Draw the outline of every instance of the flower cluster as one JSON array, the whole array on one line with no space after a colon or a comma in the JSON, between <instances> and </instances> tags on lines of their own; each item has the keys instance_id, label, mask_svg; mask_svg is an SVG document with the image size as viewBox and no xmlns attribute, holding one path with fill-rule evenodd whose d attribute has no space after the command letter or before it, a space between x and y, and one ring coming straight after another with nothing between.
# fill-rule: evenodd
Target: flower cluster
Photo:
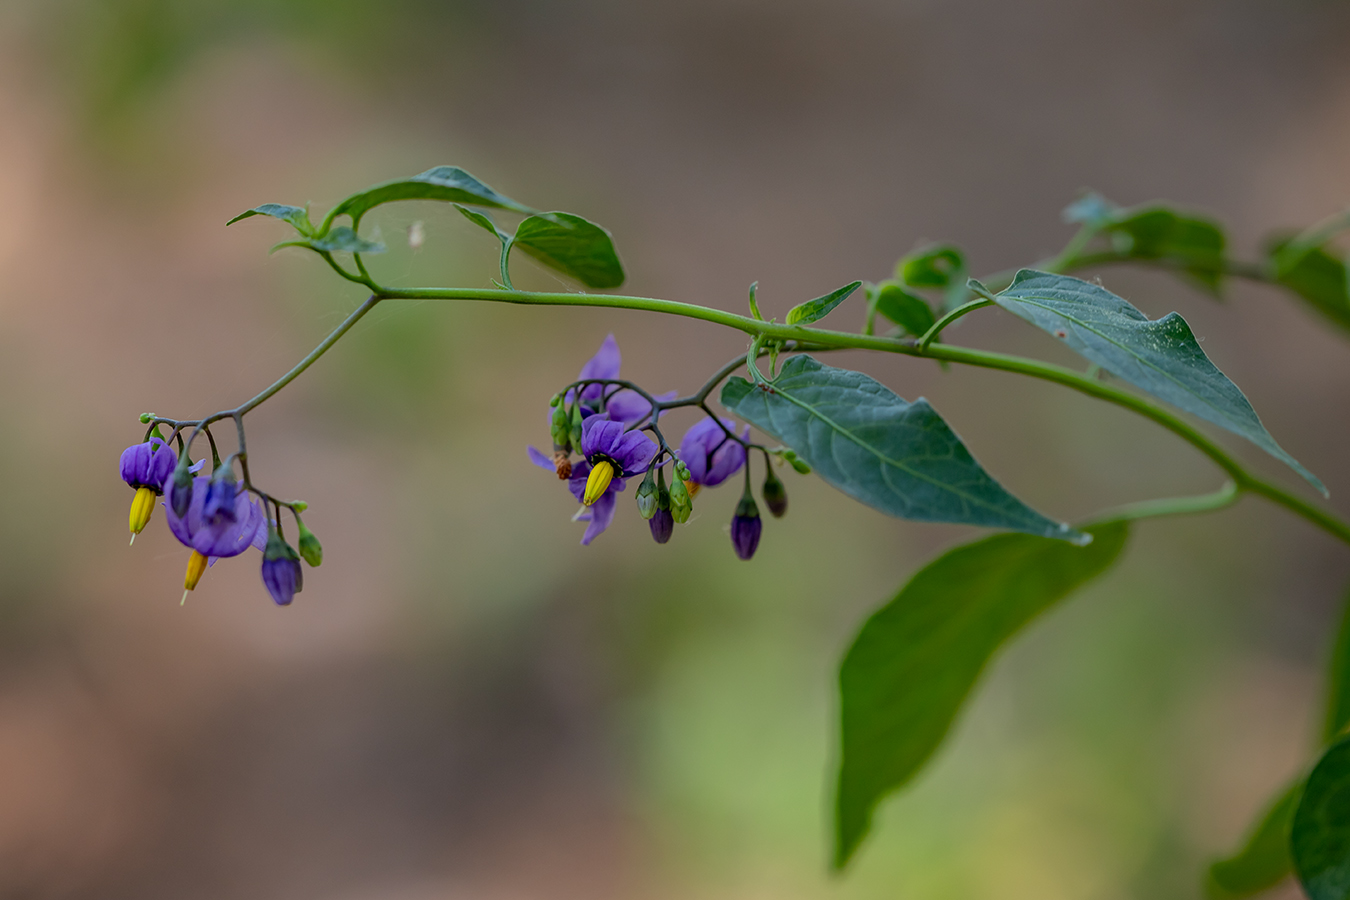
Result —
<instances>
[{"instance_id":1,"label":"flower cluster","mask_svg":"<svg viewBox=\"0 0 1350 900\"><path fill-rule=\"evenodd\" d=\"M156 499L168 492L168 499L162 503L170 532L190 551L184 583L183 600L196 587L205 571L219 559L238 556L253 546L263 552L262 578L276 604L287 606L302 587L301 557L316 567L322 560L322 546L298 517L304 503L285 504L292 509L300 533L298 554L281 536L280 504L260 492L258 501L250 496L251 489L235 480L232 457L223 464L217 459L210 477L196 474L205 466L205 460L191 466L180 437L180 458L153 429L144 442L127 447L121 455L121 476L136 492L128 519L133 540L146 527L153 514ZM268 517L268 502L275 504L276 518Z\"/></svg>"},{"instance_id":2,"label":"flower cluster","mask_svg":"<svg viewBox=\"0 0 1350 900\"><path fill-rule=\"evenodd\" d=\"M752 448L749 425L738 435L736 421L708 414L685 433L676 451L667 445L657 421L664 410L677 406L703 406L702 400L674 401L675 393L652 396L619 379L621 355L612 334L582 369L578 381L553 398L551 415L552 456L528 446L528 454L535 465L555 473L582 505L573 520L588 523L580 543L587 545L610 526L615 514L618 498L631 478L643 476L635 495L639 513L648 523L654 541L668 543L676 524L688 521L694 498L703 487L716 487L744 469L745 487L731 523L731 541L738 558L750 560L758 546L762 525L750 485L747 450ZM782 484L769 469L764 486L764 500L775 518L786 513L786 494ZM667 483L666 464L672 466L672 479ZM573 452L582 458L573 463Z\"/></svg>"}]
</instances>

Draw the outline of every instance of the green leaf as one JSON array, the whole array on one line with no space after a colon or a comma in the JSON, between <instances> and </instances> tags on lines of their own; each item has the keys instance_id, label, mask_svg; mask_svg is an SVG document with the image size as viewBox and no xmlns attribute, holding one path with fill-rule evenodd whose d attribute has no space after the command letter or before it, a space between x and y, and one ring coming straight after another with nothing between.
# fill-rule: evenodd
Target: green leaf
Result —
<instances>
[{"instance_id":1,"label":"green leaf","mask_svg":"<svg viewBox=\"0 0 1350 900\"><path fill-rule=\"evenodd\" d=\"M867 620L844 659L840 669L842 754L836 796L835 868L843 868L868 832L873 811L880 800L909 781L939 746L982 671L999 647L1036 616L1109 567L1118 556L1129 534L1126 521L1098 525L1086 530L1095 538L1086 548L1030 535L1001 534L953 549L918 571L890 602Z\"/></svg>"},{"instance_id":2,"label":"green leaf","mask_svg":"<svg viewBox=\"0 0 1350 900\"><path fill-rule=\"evenodd\" d=\"M854 292L863 282L855 281L825 295L795 306L787 313L786 324L791 325L806 325L822 319Z\"/></svg>"},{"instance_id":3,"label":"green leaf","mask_svg":"<svg viewBox=\"0 0 1350 900\"><path fill-rule=\"evenodd\" d=\"M1288 237L1275 242L1267 249L1277 282L1295 293L1336 324L1344 328L1350 328L1350 286L1344 261L1320 246L1307 247L1295 244Z\"/></svg>"},{"instance_id":4,"label":"green leaf","mask_svg":"<svg viewBox=\"0 0 1350 900\"><path fill-rule=\"evenodd\" d=\"M936 316L926 301L906 291L894 281L888 281L878 285L876 293L876 310L903 329L905 333L917 337L926 333L936 323Z\"/></svg>"},{"instance_id":5,"label":"green leaf","mask_svg":"<svg viewBox=\"0 0 1350 900\"><path fill-rule=\"evenodd\" d=\"M994 296L974 281L975 289L1009 311L1060 339L1065 345L1116 376L1165 401L1243 437L1291 467L1325 495L1324 485L1277 444L1261 423L1246 397L1206 356L1185 320L1175 312L1152 322L1128 302L1100 286L1074 277L1025 269L1018 272L1011 286Z\"/></svg>"},{"instance_id":6,"label":"green leaf","mask_svg":"<svg viewBox=\"0 0 1350 900\"><path fill-rule=\"evenodd\" d=\"M1291 844L1295 870L1310 900L1346 900L1350 895L1350 737L1342 737L1326 751L1311 773L1294 816L1291 834Z\"/></svg>"},{"instance_id":7,"label":"green leaf","mask_svg":"<svg viewBox=\"0 0 1350 900\"><path fill-rule=\"evenodd\" d=\"M1089 191L1073 202L1062 211L1063 220L1070 223L1081 223L1096 228L1101 228L1107 225L1118 215L1120 208L1096 192Z\"/></svg>"},{"instance_id":8,"label":"green leaf","mask_svg":"<svg viewBox=\"0 0 1350 900\"><path fill-rule=\"evenodd\" d=\"M1216 900L1228 900L1261 892L1277 884L1292 872L1293 863L1290 852L1290 838L1293 819L1304 785L1300 778L1285 789L1274 803L1267 809L1242 846L1233 856L1214 862L1208 870L1207 893Z\"/></svg>"},{"instance_id":9,"label":"green leaf","mask_svg":"<svg viewBox=\"0 0 1350 900\"><path fill-rule=\"evenodd\" d=\"M330 222L339 215L348 215L357 223L371 208L386 203L403 200L435 200L506 209L524 213L533 213L531 209L499 193L462 169L451 166L440 166L410 178L389 181L348 197L330 212L326 221Z\"/></svg>"},{"instance_id":10,"label":"green leaf","mask_svg":"<svg viewBox=\"0 0 1350 900\"><path fill-rule=\"evenodd\" d=\"M1323 736L1325 741L1331 741L1350 725L1350 592L1347 592L1341 622L1329 667L1327 705Z\"/></svg>"},{"instance_id":11,"label":"green leaf","mask_svg":"<svg viewBox=\"0 0 1350 900\"><path fill-rule=\"evenodd\" d=\"M966 279L964 258L959 248L949 245L936 245L919 250L904 257L896 265L896 276L912 287L946 288L953 283L964 287Z\"/></svg>"},{"instance_id":12,"label":"green leaf","mask_svg":"<svg viewBox=\"0 0 1350 900\"><path fill-rule=\"evenodd\" d=\"M1009 493L982 469L959 438L923 398L910 404L870 377L853 371L828 367L807 355L791 356L772 385L754 385L739 377L728 380L721 393L722 405L796 451L829 483L856 499L887 514L905 519L959 523L1015 530L1069 540L1087 540L1084 535L1033 510Z\"/></svg>"},{"instance_id":13,"label":"green leaf","mask_svg":"<svg viewBox=\"0 0 1350 900\"><path fill-rule=\"evenodd\" d=\"M623 283L625 274L614 248L610 233L602 227L579 216L562 212L552 212L530 216L521 222L515 234L514 245L543 263L572 277L589 287L600 289L617 287Z\"/></svg>"},{"instance_id":14,"label":"green leaf","mask_svg":"<svg viewBox=\"0 0 1350 900\"><path fill-rule=\"evenodd\" d=\"M1145 260L1167 260L1173 262L1211 291L1217 292L1224 268L1225 235L1220 224L1211 219L1180 213L1163 205L1151 205L1120 211L1103 229L1112 235L1116 251L1131 258Z\"/></svg>"},{"instance_id":15,"label":"green leaf","mask_svg":"<svg viewBox=\"0 0 1350 900\"><path fill-rule=\"evenodd\" d=\"M456 203L455 208L462 213L465 218L496 237L504 243L511 241L511 236L501 230L489 216Z\"/></svg>"},{"instance_id":16,"label":"green leaf","mask_svg":"<svg viewBox=\"0 0 1350 900\"><path fill-rule=\"evenodd\" d=\"M280 243L271 249L274 250L291 246L302 247L322 252L383 253L387 249L383 244L362 239L349 226L340 226L332 229L324 236Z\"/></svg>"},{"instance_id":17,"label":"green leaf","mask_svg":"<svg viewBox=\"0 0 1350 900\"><path fill-rule=\"evenodd\" d=\"M227 222L227 226L256 215L268 216L286 221L294 227L302 234L308 236L314 234L314 227L309 221L307 211L299 207L270 203L259 206L240 214Z\"/></svg>"}]
</instances>

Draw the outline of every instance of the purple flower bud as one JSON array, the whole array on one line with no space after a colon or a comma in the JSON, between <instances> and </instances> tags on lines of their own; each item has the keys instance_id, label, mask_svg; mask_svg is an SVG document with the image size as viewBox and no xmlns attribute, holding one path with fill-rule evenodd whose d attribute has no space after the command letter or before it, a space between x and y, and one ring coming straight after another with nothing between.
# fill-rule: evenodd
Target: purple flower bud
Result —
<instances>
[{"instance_id":1,"label":"purple flower bud","mask_svg":"<svg viewBox=\"0 0 1350 900\"><path fill-rule=\"evenodd\" d=\"M731 525L731 536L736 555L743 560L750 560L755 553L761 536L762 522L756 504L747 487L739 503Z\"/></svg>"},{"instance_id":2,"label":"purple flower bud","mask_svg":"<svg viewBox=\"0 0 1350 900\"><path fill-rule=\"evenodd\" d=\"M262 580L277 605L285 606L292 602L294 594L303 589L303 575L297 552L272 527L269 534L261 569Z\"/></svg>"},{"instance_id":3,"label":"purple flower bud","mask_svg":"<svg viewBox=\"0 0 1350 900\"><path fill-rule=\"evenodd\" d=\"M781 518L787 511L788 501L784 485L771 470L766 471L766 476L762 489L762 496L772 515L777 518Z\"/></svg>"},{"instance_id":4,"label":"purple flower bud","mask_svg":"<svg viewBox=\"0 0 1350 900\"><path fill-rule=\"evenodd\" d=\"M654 540L661 545L668 542L672 535L675 522L669 508L658 508L649 522L650 531Z\"/></svg>"},{"instance_id":5,"label":"purple flower bud","mask_svg":"<svg viewBox=\"0 0 1350 900\"><path fill-rule=\"evenodd\" d=\"M166 481L174 470L177 460L174 453L161 438L153 437L148 441L128 447L122 453L120 459L120 474L124 481L133 488L138 489L142 487L150 488L156 494L161 494Z\"/></svg>"}]
</instances>

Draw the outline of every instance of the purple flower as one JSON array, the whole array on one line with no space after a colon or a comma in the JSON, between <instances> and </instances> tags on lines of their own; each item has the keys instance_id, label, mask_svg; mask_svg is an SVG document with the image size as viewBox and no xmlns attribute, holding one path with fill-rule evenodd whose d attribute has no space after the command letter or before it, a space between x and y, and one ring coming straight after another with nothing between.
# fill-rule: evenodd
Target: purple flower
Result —
<instances>
[{"instance_id":1,"label":"purple flower","mask_svg":"<svg viewBox=\"0 0 1350 900\"><path fill-rule=\"evenodd\" d=\"M303 575L297 552L281 537L275 528L269 528L269 534L264 551L261 575L263 581L276 604L283 606L288 605L292 602L294 594L303 589Z\"/></svg>"},{"instance_id":2,"label":"purple flower","mask_svg":"<svg viewBox=\"0 0 1350 900\"><path fill-rule=\"evenodd\" d=\"M726 430L713 418L707 417L690 428L682 438L679 449L679 456L688 468L691 482L696 485L717 486L740 470L747 460L743 445L728 436L728 431L734 434L736 423L729 419L720 419ZM750 429L746 426L743 437L749 439Z\"/></svg>"},{"instance_id":3,"label":"purple flower","mask_svg":"<svg viewBox=\"0 0 1350 900\"><path fill-rule=\"evenodd\" d=\"M583 421L581 447L584 459L573 466L568 481L569 490L584 507L573 519L590 523L582 539L582 545L587 545L608 527L614 516L617 497L626 487L625 479L644 472L657 452L656 445L639 431L625 431L624 424L599 416L593 416ZM532 446L529 450L532 461L542 468L553 471L554 463Z\"/></svg>"},{"instance_id":4,"label":"purple flower","mask_svg":"<svg viewBox=\"0 0 1350 900\"><path fill-rule=\"evenodd\" d=\"M154 509L154 498L162 493L164 483L170 476L177 462L174 452L158 437L153 437L148 441L125 448L120 458L120 473L124 481L136 491L129 513L129 526L133 541L149 522Z\"/></svg>"},{"instance_id":5,"label":"purple flower","mask_svg":"<svg viewBox=\"0 0 1350 900\"><path fill-rule=\"evenodd\" d=\"M148 488L156 495L162 494L164 483L172 472L177 462L176 455L160 437L152 437L148 441L128 447L122 453L120 459L120 468L121 476L128 485L138 490L143 487Z\"/></svg>"},{"instance_id":6,"label":"purple flower","mask_svg":"<svg viewBox=\"0 0 1350 900\"><path fill-rule=\"evenodd\" d=\"M210 478L199 476L194 479L193 496L186 515L179 518L171 508L166 510L170 531L186 546L205 557L218 558L232 557L243 552L251 546L265 547L267 531L264 513L257 503L250 500L247 492L236 483L232 520L221 517L214 521L203 515Z\"/></svg>"},{"instance_id":7,"label":"purple flower","mask_svg":"<svg viewBox=\"0 0 1350 900\"><path fill-rule=\"evenodd\" d=\"M612 385L591 384L582 388L580 396L583 419L592 415L606 414L612 419L631 426L647 417L651 410L651 404L639 394L629 389L617 389ZM582 367L577 380L597 379L614 381L620 377L621 355L614 336L610 333L593 357ZM564 396L564 405L570 405L577 395L573 389ZM675 391L656 396L658 400L671 399L677 395Z\"/></svg>"},{"instance_id":8,"label":"purple flower","mask_svg":"<svg viewBox=\"0 0 1350 900\"><path fill-rule=\"evenodd\" d=\"M749 560L754 555L761 537L762 523L756 504L747 487L737 507L731 526L731 539L737 556L743 560Z\"/></svg>"}]
</instances>

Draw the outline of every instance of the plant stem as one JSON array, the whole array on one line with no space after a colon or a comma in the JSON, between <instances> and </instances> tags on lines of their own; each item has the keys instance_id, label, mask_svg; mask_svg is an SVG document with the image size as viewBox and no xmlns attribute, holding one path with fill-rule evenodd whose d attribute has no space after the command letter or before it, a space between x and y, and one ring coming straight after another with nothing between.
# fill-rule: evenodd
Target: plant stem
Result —
<instances>
[{"instance_id":1,"label":"plant stem","mask_svg":"<svg viewBox=\"0 0 1350 900\"><path fill-rule=\"evenodd\" d=\"M950 311L937 321L918 339L916 347L920 352L925 351L938 335L953 322L971 312L994 304L994 301L982 298L965 304Z\"/></svg>"}]
</instances>

